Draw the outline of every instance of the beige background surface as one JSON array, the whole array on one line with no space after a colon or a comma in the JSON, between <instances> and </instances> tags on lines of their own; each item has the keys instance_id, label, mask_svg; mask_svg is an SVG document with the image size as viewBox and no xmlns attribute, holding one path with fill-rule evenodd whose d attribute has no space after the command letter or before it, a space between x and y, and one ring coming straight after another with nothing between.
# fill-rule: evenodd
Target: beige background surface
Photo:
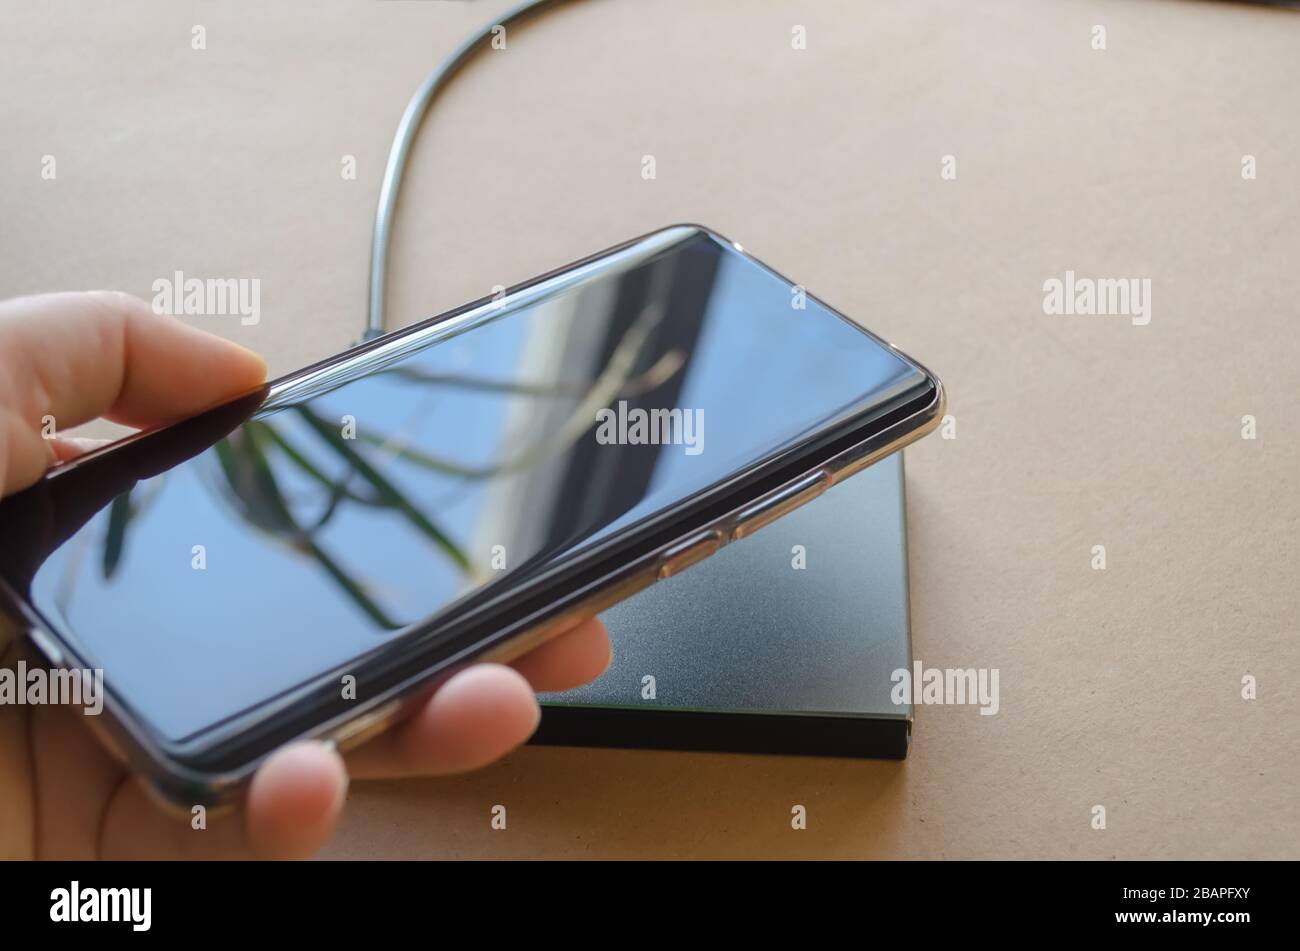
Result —
<instances>
[{"instance_id":1,"label":"beige background surface","mask_svg":"<svg viewBox=\"0 0 1300 951\"><path fill-rule=\"evenodd\" d=\"M584 0L511 33L507 50L481 56L441 100L416 147L395 241L391 326L426 316L671 221L706 222L933 367L949 386L957 439L931 437L907 452L915 653L928 665L1000 668L1001 713L922 708L907 763L529 748L472 777L353 786L348 816L328 856L1296 857L1300 852L1297 529L1300 253L1300 17L1244 5L1188 2L769 2ZM5 2L0 40L0 295L108 285L149 297L152 280L172 274L261 278L263 319L255 328L216 318L204 324L263 351L278 374L348 346L363 321L369 234L383 160L404 102L434 62L506 3L414 1L31 3ZM1152 279L1152 322L1044 315L1042 283L1070 267L1082 275ZM492 832L488 810L506 804L509 830ZM1090 570L1092 545L1107 546L1108 570ZM794 803L808 807L808 830L790 830ZM942 155L957 156L957 181L940 180ZM1240 439L1242 415L1258 417L1258 440ZM1240 678L1258 677L1259 699L1240 699ZM1092 25L1107 26L1107 50L1090 49ZM1241 179L1244 153L1258 157L1258 180ZM207 27L207 50L189 48L193 24ZM1089 828L1094 804L1108 808L1107 830ZM792 25L807 27L807 50L791 50ZM641 179L642 155L656 156L658 179ZM57 180L40 177L45 154L57 159ZM339 175L347 154L357 156L357 180Z\"/></svg>"}]
</instances>

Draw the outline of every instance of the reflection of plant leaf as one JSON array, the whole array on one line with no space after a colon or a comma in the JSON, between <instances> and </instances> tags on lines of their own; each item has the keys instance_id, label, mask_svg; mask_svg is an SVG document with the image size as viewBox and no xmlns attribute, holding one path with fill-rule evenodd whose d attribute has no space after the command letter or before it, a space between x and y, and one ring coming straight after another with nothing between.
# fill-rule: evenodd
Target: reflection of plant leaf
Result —
<instances>
[{"instance_id":1,"label":"reflection of plant leaf","mask_svg":"<svg viewBox=\"0 0 1300 951\"><path fill-rule=\"evenodd\" d=\"M662 306L652 305L645 308L623 335L599 376L579 394L580 398L556 432L546 434L514 456L488 465L474 466L458 463L410 448L399 439L359 433L359 438L413 464L442 473L469 479L481 479L522 471L569 448L593 426L598 411L619 395L644 384L657 385L667 375L677 372L683 363L680 352L669 350L643 377L634 379L633 372L640 353L663 316Z\"/></svg>"},{"instance_id":2,"label":"reflection of plant leaf","mask_svg":"<svg viewBox=\"0 0 1300 951\"><path fill-rule=\"evenodd\" d=\"M439 373L427 371L414 367L397 366L381 371L380 375L391 375L403 380L427 385L446 386L462 389L544 397L570 397L584 393L588 385L584 383L557 382L552 384L542 384L517 381L499 380L454 373Z\"/></svg>"},{"instance_id":3,"label":"reflection of plant leaf","mask_svg":"<svg viewBox=\"0 0 1300 951\"><path fill-rule=\"evenodd\" d=\"M258 421L245 424L257 429L259 444L269 440L291 461L301 469L311 478L331 491L331 499L327 509L333 510L343 498L365 505L377 507L390 507L388 503L374 496L364 496L349 489L347 483L352 473L338 479L333 479L310 460L272 424Z\"/></svg>"},{"instance_id":4,"label":"reflection of plant leaf","mask_svg":"<svg viewBox=\"0 0 1300 951\"><path fill-rule=\"evenodd\" d=\"M265 532L276 535L295 535L297 529L262 453L253 443L250 432L246 427L217 444L215 450L223 472L241 506L246 519Z\"/></svg>"},{"instance_id":5,"label":"reflection of plant leaf","mask_svg":"<svg viewBox=\"0 0 1300 951\"><path fill-rule=\"evenodd\" d=\"M246 428L217 444L215 450L222 470L246 519L296 550L313 557L359 607L381 627L391 630L399 627L334 560L296 521L265 458L260 436Z\"/></svg>"},{"instance_id":6,"label":"reflection of plant leaf","mask_svg":"<svg viewBox=\"0 0 1300 951\"><path fill-rule=\"evenodd\" d=\"M165 476L159 476L144 484L143 491L135 492L140 485L134 485L114 498L110 505L101 565L104 578L110 579L119 568L125 551L128 526L158 498Z\"/></svg>"},{"instance_id":7,"label":"reflection of plant leaf","mask_svg":"<svg viewBox=\"0 0 1300 951\"><path fill-rule=\"evenodd\" d=\"M463 374L425 371L417 367L398 366L381 371L379 375L391 375L403 381L475 391L547 398L562 398L583 397L592 384L585 382L559 381L547 384L493 379ZM626 379L617 395L621 397L638 396L663 384L685 365L685 355L680 349L674 348L664 352L652 366L639 375ZM633 332L635 328L629 328L625 335Z\"/></svg>"},{"instance_id":8,"label":"reflection of plant leaf","mask_svg":"<svg viewBox=\"0 0 1300 951\"><path fill-rule=\"evenodd\" d=\"M431 455L407 446L397 438L363 431L357 433L358 439L379 448L389 454L444 475L469 479L484 478L503 471L498 467L494 466L483 467L466 465Z\"/></svg>"},{"instance_id":9,"label":"reflection of plant leaf","mask_svg":"<svg viewBox=\"0 0 1300 951\"><path fill-rule=\"evenodd\" d=\"M105 579L111 578L118 568L124 548L126 531L133 513L131 503L131 488L115 497L110 505L107 530L102 557L102 572Z\"/></svg>"},{"instance_id":10,"label":"reflection of plant leaf","mask_svg":"<svg viewBox=\"0 0 1300 951\"><path fill-rule=\"evenodd\" d=\"M308 475L315 480L330 489L334 489L338 484L308 459L294 446L272 425L263 421L245 424L245 429L255 429L261 435L275 444L285 455Z\"/></svg>"},{"instance_id":11,"label":"reflection of plant leaf","mask_svg":"<svg viewBox=\"0 0 1300 951\"><path fill-rule=\"evenodd\" d=\"M340 432L318 417L305 405L298 405L293 408L320 436L328 446L348 462L360 477L370 484L380 499L400 511L428 538L441 549L463 570L469 570L471 566L468 558L460 548L357 452L349 445Z\"/></svg>"},{"instance_id":12,"label":"reflection of plant leaf","mask_svg":"<svg viewBox=\"0 0 1300 951\"><path fill-rule=\"evenodd\" d=\"M380 626L387 630L393 630L402 626L388 617L355 581L322 549L313 541L309 540L307 544L310 552L327 572L366 614Z\"/></svg>"}]
</instances>

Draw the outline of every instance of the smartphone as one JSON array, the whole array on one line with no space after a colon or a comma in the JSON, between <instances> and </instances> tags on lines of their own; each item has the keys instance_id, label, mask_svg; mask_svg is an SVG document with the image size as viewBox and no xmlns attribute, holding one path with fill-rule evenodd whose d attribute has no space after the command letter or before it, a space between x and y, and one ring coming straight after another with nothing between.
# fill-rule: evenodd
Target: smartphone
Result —
<instances>
[{"instance_id":1,"label":"smartphone","mask_svg":"<svg viewBox=\"0 0 1300 951\"><path fill-rule=\"evenodd\" d=\"M505 660L756 530L937 426L945 404L942 386L926 369L705 227L681 224L652 233L313 365L184 421L128 437L50 471L39 483L0 502L0 591L52 667L103 676L103 713L86 719L165 802L184 808L230 804L267 754L296 738L320 738L348 749L404 717L454 670L477 660Z\"/></svg>"}]
</instances>

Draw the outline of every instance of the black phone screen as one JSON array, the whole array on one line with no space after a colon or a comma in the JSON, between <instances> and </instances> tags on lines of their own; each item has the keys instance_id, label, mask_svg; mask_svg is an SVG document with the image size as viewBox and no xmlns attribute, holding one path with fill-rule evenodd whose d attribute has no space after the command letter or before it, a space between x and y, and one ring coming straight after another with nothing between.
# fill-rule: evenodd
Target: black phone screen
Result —
<instances>
[{"instance_id":1,"label":"black phone screen","mask_svg":"<svg viewBox=\"0 0 1300 951\"><path fill-rule=\"evenodd\" d=\"M178 742L339 667L493 586L497 591L592 548L853 416L886 411L930 384L917 367L714 234L686 226L664 230L397 339L385 338L349 358L293 375L248 398L102 452L0 503L1 569L7 582L82 659L103 670L107 688L162 737Z\"/></svg>"}]
</instances>

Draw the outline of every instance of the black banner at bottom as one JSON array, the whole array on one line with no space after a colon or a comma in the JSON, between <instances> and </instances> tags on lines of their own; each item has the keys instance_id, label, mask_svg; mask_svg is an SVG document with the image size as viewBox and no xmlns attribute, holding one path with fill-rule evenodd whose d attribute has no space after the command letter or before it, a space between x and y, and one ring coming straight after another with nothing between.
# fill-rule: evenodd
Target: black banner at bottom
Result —
<instances>
[{"instance_id":1,"label":"black banner at bottom","mask_svg":"<svg viewBox=\"0 0 1300 951\"><path fill-rule=\"evenodd\" d=\"M624 924L630 934L704 916L730 928L788 915L793 924L812 916L852 920L857 934L875 926L915 928L926 937L983 935L1124 933L1231 940L1285 924L1292 916L1296 865L1271 862L924 862L752 864L730 863L429 863L314 862L295 864L220 863L48 863L2 864L5 930L12 936L35 930L85 940L151 935L213 939L262 935L277 923L292 928L294 938L375 936L375 928L413 930L434 927L441 936L463 924L534 923L539 937L562 925L579 939L587 928Z\"/></svg>"}]
</instances>

